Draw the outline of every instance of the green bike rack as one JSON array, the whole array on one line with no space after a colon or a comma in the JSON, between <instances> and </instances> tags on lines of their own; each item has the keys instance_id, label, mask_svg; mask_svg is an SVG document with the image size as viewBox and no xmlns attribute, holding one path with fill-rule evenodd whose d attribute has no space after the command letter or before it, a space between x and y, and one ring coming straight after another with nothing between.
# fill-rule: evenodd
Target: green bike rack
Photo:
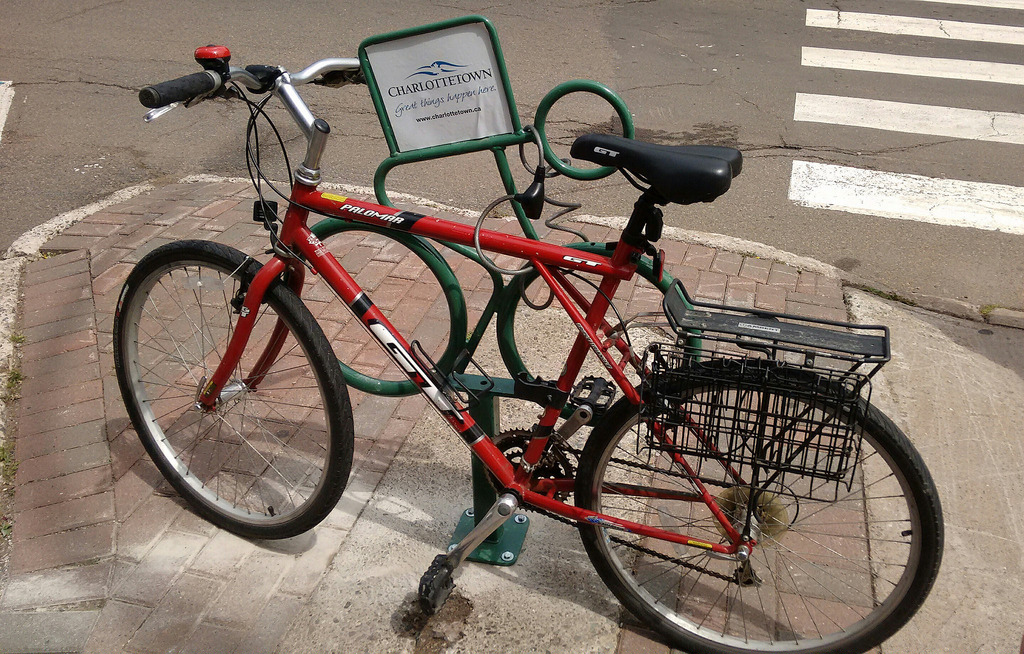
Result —
<instances>
[{"instance_id":1,"label":"green bike rack","mask_svg":"<svg viewBox=\"0 0 1024 654\"><path fill-rule=\"evenodd\" d=\"M496 530L468 556L469 560L500 566L511 566L517 562L530 525L529 517L525 513L517 512ZM472 457L473 507L463 511L449 544L449 550L459 543L476 525L479 520L491 507L497 499L497 494L488 478L486 470L476 457ZM492 437L499 431L498 404L502 396L510 397L514 395L512 380L490 380L495 384L491 391L481 395L477 404L469 409L473 419ZM471 386L484 378L471 375L456 375L462 383Z\"/></svg>"},{"instance_id":2,"label":"green bike rack","mask_svg":"<svg viewBox=\"0 0 1024 654\"><path fill-rule=\"evenodd\" d=\"M613 167L579 169L559 159L548 144L545 128L547 116L555 102L569 93L583 92L597 95L610 103L621 121L624 137L634 136L633 120L623 100L607 87L591 80L575 80L558 85L540 101L532 128L524 128L517 111L499 41L492 23L482 16L472 15L371 37L359 45L359 60L390 154L376 169L373 184L378 203L393 207L386 190L386 175L401 165L484 151L491 152L507 195L518 194L505 149L539 142L546 162L557 171L573 179L595 180L613 173ZM511 336L500 333L511 323L518 294L515 281L507 285L501 275L489 270L493 293L473 331L467 338L466 302L450 266L430 243L416 235L404 234L399 240L422 260L439 281L449 304L452 332L448 347L437 364L442 374L452 374L470 387L484 378L464 374L467 363L458 364L456 355L464 348L474 353L493 317L497 316L500 355L512 375L527 370ZM516 563L529 526L529 517L517 513L468 557L475 561L504 565ZM472 457L474 507L463 512L452 542L456 543L469 532L497 499L482 464ZM492 438L499 431L497 406L501 397L515 397L512 379L497 379L491 389L479 397L469 412ZM363 391L384 395L402 395L416 392L411 382L381 382L342 365L345 380ZM344 221L328 219L312 228L321 240L345 230ZM539 237L518 202L511 204L523 233L530 239ZM441 244L482 265L475 250L454 243ZM444 123L456 124L468 133L445 132ZM582 244L581 250L601 250L600 244ZM466 119L487 113L482 122Z\"/></svg>"}]
</instances>

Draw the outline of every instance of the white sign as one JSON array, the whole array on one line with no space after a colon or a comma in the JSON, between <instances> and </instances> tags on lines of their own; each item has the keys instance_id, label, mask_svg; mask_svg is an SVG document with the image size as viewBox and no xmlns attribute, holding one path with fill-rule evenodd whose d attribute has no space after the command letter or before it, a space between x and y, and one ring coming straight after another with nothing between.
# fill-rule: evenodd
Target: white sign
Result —
<instances>
[{"instance_id":1,"label":"white sign","mask_svg":"<svg viewBox=\"0 0 1024 654\"><path fill-rule=\"evenodd\" d=\"M365 51L399 149L405 151L511 133L513 126L499 67L486 26L481 23L471 23L424 34L367 46Z\"/></svg>"}]
</instances>

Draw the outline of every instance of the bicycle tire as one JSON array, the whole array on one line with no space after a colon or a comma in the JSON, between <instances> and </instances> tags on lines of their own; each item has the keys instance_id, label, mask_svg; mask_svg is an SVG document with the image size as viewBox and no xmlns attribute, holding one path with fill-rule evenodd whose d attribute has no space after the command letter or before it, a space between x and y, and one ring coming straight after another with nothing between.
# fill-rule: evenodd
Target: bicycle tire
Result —
<instances>
[{"instance_id":1,"label":"bicycle tire","mask_svg":"<svg viewBox=\"0 0 1024 654\"><path fill-rule=\"evenodd\" d=\"M235 249L204 241L182 241L165 244L144 257L128 276L119 299L113 331L114 357L118 382L132 425L161 473L196 512L214 524L244 537L267 539L288 538L308 530L323 520L337 503L347 483L353 456L353 421L348 393L332 350L318 324L293 291L280 282L269 287L246 350L214 413L195 409L196 392L216 367L238 315L231 301L242 295L261 265ZM287 330L279 355L255 389L242 382L279 320Z\"/></svg>"},{"instance_id":2,"label":"bicycle tire","mask_svg":"<svg viewBox=\"0 0 1024 654\"><path fill-rule=\"evenodd\" d=\"M755 576L736 577L740 563L711 557L704 550L641 537L582 522L578 528L588 555L606 585L627 609L682 650L709 654L862 652L879 644L903 626L921 606L939 571L943 542L941 509L936 488L919 454L895 424L880 411L861 402L862 451L857 483L831 503L775 495L763 508L787 526L763 538L750 557ZM602 492L604 481L631 476L647 480L647 488L670 482L688 490L692 485L673 473L669 457L644 450L643 439L638 445L638 410L623 398L610 409L583 449L575 493L578 507L639 521L650 520L711 542L725 542L705 503L691 502L672 512L669 501L655 501ZM706 481L709 468L706 461L700 476L714 495L726 492ZM641 463L651 469L633 468L630 463ZM694 386L690 394L706 392Z\"/></svg>"}]
</instances>

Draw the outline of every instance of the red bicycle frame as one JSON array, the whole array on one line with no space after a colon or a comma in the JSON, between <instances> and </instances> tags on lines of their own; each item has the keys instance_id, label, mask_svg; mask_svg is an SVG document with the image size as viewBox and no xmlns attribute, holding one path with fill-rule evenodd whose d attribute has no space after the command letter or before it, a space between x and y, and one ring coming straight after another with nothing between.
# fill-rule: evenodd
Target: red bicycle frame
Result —
<instances>
[{"instance_id":1,"label":"red bicycle frame","mask_svg":"<svg viewBox=\"0 0 1024 654\"><path fill-rule=\"evenodd\" d=\"M524 452L521 465L515 469L471 416L468 408L443 390L442 381L416 356L408 343L306 224L310 211L348 220L408 232L426 238L473 246L475 229L471 226L320 191L314 187L296 181L280 231L280 245L274 257L258 271L246 291L238 321L223 358L196 400L206 411L214 411L219 396L245 349L266 290L286 271L289 286L300 292L306 269L285 251L301 254L411 380L500 483L526 503L576 521L587 522L729 555L737 553L741 536L707 490L693 477L698 492L690 494L666 489L638 489L625 484L609 485L605 492L629 492L640 496L706 503L727 532L733 544L714 543L572 506L530 487L532 469L540 460L563 405L546 406L537 433ZM610 258L518 236L480 229L478 239L482 250L523 259L535 268L579 330L562 373L555 385L566 397L574 386L588 352L592 351L632 403L639 404L641 399L624 372L634 357L618 338L605 341L598 333L607 328L606 315L619 284L631 278L636 270L635 257L642 251L620 238ZM280 323L244 382L254 388L280 352L285 332ZM566 278L563 269L600 275L599 291L590 302ZM624 355L620 361L613 359L612 348ZM676 454L679 464L689 471L686 461Z\"/></svg>"}]
</instances>

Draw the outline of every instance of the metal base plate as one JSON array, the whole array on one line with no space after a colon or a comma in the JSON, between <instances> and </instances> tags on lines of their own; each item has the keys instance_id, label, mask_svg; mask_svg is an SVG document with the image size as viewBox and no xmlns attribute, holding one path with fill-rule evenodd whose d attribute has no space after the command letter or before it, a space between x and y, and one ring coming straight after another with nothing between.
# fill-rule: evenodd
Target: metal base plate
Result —
<instances>
[{"instance_id":1,"label":"metal base plate","mask_svg":"<svg viewBox=\"0 0 1024 654\"><path fill-rule=\"evenodd\" d=\"M469 555L468 559L477 562L503 566L510 566L515 564L523 546L529 527L529 517L522 513L517 513L500 527L495 538L493 534L479 546ZM464 536L470 532L476 524L473 509L463 511L449 546L449 550L460 542Z\"/></svg>"}]
</instances>

